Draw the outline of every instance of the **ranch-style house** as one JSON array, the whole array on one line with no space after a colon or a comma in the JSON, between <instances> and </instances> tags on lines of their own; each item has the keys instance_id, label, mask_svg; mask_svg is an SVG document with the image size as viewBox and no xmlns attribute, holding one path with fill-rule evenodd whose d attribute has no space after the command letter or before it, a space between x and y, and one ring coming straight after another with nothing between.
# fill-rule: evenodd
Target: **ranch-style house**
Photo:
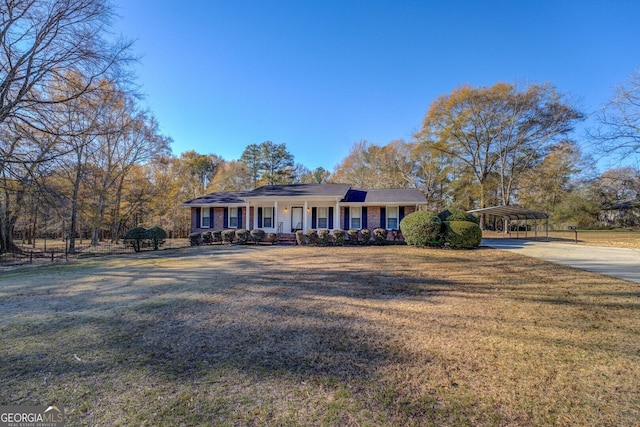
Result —
<instances>
[{"instance_id":1,"label":"ranch-style house","mask_svg":"<svg viewBox=\"0 0 640 427\"><path fill-rule=\"evenodd\" d=\"M317 229L372 229L380 227L389 231L398 230L401 219L428 202L418 189L378 189L364 190L354 189L348 184L294 184L290 185L268 185L244 192L216 192L185 202L183 206L191 208L191 233L222 229L244 228L248 230L259 228L267 232L282 234L293 233L298 230Z\"/></svg>"}]
</instances>

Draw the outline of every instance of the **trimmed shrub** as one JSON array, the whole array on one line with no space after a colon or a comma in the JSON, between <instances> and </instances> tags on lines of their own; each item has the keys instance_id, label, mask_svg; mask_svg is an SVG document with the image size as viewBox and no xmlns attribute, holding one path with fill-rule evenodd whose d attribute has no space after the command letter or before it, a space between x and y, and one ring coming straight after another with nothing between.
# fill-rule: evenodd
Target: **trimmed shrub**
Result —
<instances>
[{"instance_id":1,"label":"trimmed shrub","mask_svg":"<svg viewBox=\"0 0 640 427\"><path fill-rule=\"evenodd\" d=\"M328 246L330 242L331 235L328 229L320 229L317 231L318 239L318 244L322 246Z\"/></svg>"},{"instance_id":2,"label":"trimmed shrub","mask_svg":"<svg viewBox=\"0 0 640 427\"><path fill-rule=\"evenodd\" d=\"M362 242L362 243L366 245L370 243L371 237L371 230L365 228L360 230L360 238Z\"/></svg>"},{"instance_id":3,"label":"trimmed shrub","mask_svg":"<svg viewBox=\"0 0 640 427\"><path fill-rule=\"evenodd\" d=\"M353 245L358 244L358 239L359 231L354 229L350 229L347 231L348 239L348 243Z\"/></svg>"},{"instance_id":4,"label":"trimmed shrub","mask_svg":"<svg viewBox=\"0 0 640 427\"><path fill-rule=\"evenodd\" d=\"M222 230L213 230L215 231L211 231L212 244L213 243L221 243L222 241Z\"/></svg>"},{"instance_id":5,"label":"trimmed shrub","mask_svg":"<svg viewBox=\"0 0 640 427\"><path fill-rule=\"evenodd\" d=\"M270 232L266 234L266 241L272 244L274 244L278 241L278 237L276 233Z\"/></svg>"},{"instance_id":6,"label":"trimmed shrub","mask_svg":"<svg viewBox=\"0 0 640 427\"><path fill-rule=\"evenodd\" d=\"M202 235L202 240L204 244L209 244L212 242L212 238L210 230L205 232L202 232L201 237Z\"/></svg>"},{"instance_id":7,"label":"trimmed shrub","mask_svg":"<svg viewBox=\"0 0 640 427\"><path fill-rule=\"evenodd\" d=\"M306 243L305 235L304 234L302 230L297 230L295 234L296 236L296 241L297 245L305 245Z\"/></svg>"},{"instance_id":8,"label":"trimmed shrub","mask_svg":"<svg viewBox=\"0 0 640 427\"><path fill-rule=\"evenodd\" d=\"M225 243L231 243L234 241L235 235L235 230L233 229L224 229L226 230L222 230L221 234L222 240Z\"/></svg>"},{"instance_id":9,"label":"trimmed shrub","mask_svg":"<svg viewBox=\"0 0 640 427\"><path fill-rule=\"evenodd\" d=\"M442 222L449 221L469 221L474 223L479 224L480 221L478 217L463 210L455 208L449 208L439 213L438 216Z\"/></svg>"},{"instance_id":10,"label":"trimmed shrub","mask_svg":"<svg viewBox=\"0 0 640 427\"><path fill-rule=\"evenodd\" d=\"M160 245L161 246L164 244L167 237L166 231L162 228L158 226L154 226L146 231L146 237L151 241L154 250L158 250Z\"/></svg>"},{"instance_id":11,"label":"trimmed shrub","mask_svg":"<svg viewBox=\"0 0 640 427\"><path fill-rule=\"evenodd\" d=\"M318 239L318 235L315 229L309 229L304 232L305 236L306 244L313 246L313 245L317 245Z\"/></svg>"},{"instance_id":12,"label":"trimmed shrub","mask_svg":"<svg viewBox=\"0 0 640 427\"><path fill-rule=\"evenodd\" d=\"M143 227L138 226L128 230L124 235L123 238L127 243L131 245L135 252L139 252L141 249L141 245L142 241L148 238L147 234L147 230Z\"/></svg>"},{"instance_id":13,"label":"trimmed shrub","mask_svg":"<svg viewBox=\"0 0 640 427\"><path fill-rule=\"evenodd\" d=\"M435 246L440 244L439 238L441 227L441 221L439 217L432 213L424 211L416 211L404 217L400 223L400 229L407 244L418 246Z\"/></svg>"},{"instance_id":14,"label":"trimmed shrub","mask_svg":"<svg viewBox=\"0 0 640 427\"><path fill-rule=\"evenodd\" d=\"M375 243L380 244L384 243L387 239L387 230L384 228L378 227L373 230L373 235Z\"/></svg>"},{"instance_id":15,"label":"trimmed shrub","mask_svg":"<svg viewBox=\"0 0 640 427\"><path fill-rule=\"evenodd\" d=\"M333 229L332 232L333 237L335 245L339 246L343 246L345 242L345 239L346 233L344 230L340 229Z\"/></svg>"},{"instance_id":16,"label":"trimmed shrub","mask_svg":"<svg viewBox=\"0 0 640 427\"><path fill-rule=\"evenodd\" d=\"M252 240L256 244L264 239L266 233L261 229L254 229L250 231L250 235Z\"/></svg>"},{"instance_id":17,"label":"trimmed shrub","mask_svg":"<svg viewBox=\"0 0 640 427\"><path fill-rule=\"evenodd\" d=\"M189 239L191 247L192 246L196 246L200 245L201 241L201 233L197 232L189 234Z\"/></svg>"},{"instance_id":18,"label":"trimmed shrub","mask_svg":"<svg viewBox=\"0 0 640 427\"><path fill-rule=\"evenodd\" d=\"M241 228L243 229L237 229L235 232L236 239L238 244L246 244L249 239L250 235L248 230Z\"/></svg>"},{"instance_id":19,"label":"trimmed shrub","mask_svg":"<svg viewBox=\"0 0 640 427\"><path fill-rule=\"evenodd\" d=\"M480 245L482 237L482 231L479 225L474 222L468 221L447 221L443 223L444 235L444 244L452 248L462 248L467 249L476 248Z\"/></svg>"}]
</instances>

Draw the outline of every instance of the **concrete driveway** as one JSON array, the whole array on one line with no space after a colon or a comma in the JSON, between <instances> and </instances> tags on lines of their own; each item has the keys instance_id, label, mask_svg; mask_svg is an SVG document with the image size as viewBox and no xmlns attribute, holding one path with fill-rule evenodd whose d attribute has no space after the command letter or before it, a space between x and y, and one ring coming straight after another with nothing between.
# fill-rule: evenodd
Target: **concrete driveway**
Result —
<instances>
[{"instance_id":1,"label":"concrete driveway","mask_svg":"<svg viewBox=\"0 0 640 427\"><path fill-rule=\"evenodd\" d=\"M587 246L565 243L498 238L494 239L488 238L482 240L482 245L498 249L512 251L527 256L539 258L556 263L603 274L640 283L640 249L633 249Z\"/></svg>"}]
</instances>

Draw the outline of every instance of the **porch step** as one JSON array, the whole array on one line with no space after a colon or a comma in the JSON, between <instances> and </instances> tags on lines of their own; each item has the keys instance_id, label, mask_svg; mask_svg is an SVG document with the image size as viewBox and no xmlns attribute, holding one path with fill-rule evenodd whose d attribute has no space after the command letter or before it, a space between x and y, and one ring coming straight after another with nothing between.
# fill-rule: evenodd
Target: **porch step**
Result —
<instances>
[{"instance_id":1,"label":"porch step","mask_svg":"<svg viewBox=\"0 0 640 427\"><path fill-rule=\"evenodd\" d=\"M295 234L291 233L284 233L279 235L278 240L278 244L281 245L296 245L296 238Z\"/></svg>"}]
</instances>

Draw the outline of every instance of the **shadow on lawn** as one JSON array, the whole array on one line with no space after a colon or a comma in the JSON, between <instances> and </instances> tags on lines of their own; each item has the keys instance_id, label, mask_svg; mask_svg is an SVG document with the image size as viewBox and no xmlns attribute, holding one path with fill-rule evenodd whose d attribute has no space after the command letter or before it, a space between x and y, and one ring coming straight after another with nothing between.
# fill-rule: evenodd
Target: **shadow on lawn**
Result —
<instances>
[{"instance_id":1,"label":"shadow on lawn","mask_svg":"<svg viewBox=\"0 0 640 427\"><path fill-rule=\"evenodd\" d=\"M164 256L129 257L131 261L94 263L81 268L52 268L24 275L29 285L19 278L0 280L0 337L0 381L6 404L39 403L56 398L67 408L77 407L80 401L102 397L108 401L132 388L161 389L165 400L183 390L206 384L216 393L230 393L233 398L244 395L260 381L275 381L286 395L287 387L308 381L320 384L338 383L366 391L358 396L393 420L402 404L402 390L384 390L383 369L430 364L447 366L447 360L426 349L418 361L393 332L412 304L439 304L442 296L453 292L457 298L492 298L505 306L531 301L563 311L562 305L589 309L587 301L565 295L549 293L536 276L525 276L528 266L512 266L513 257L496 262L488 248L474 261L473 268L459 269L464 258L452 251L450 256L438 254L438 267L456 269L446 280L428 274L428 252L402 251L404 266L424 266L426 270L396 271L393 259L381 259L365 267L333 256L329 265L323 248L308 252L296 266L277 262L282 253L268 248L270 256L265 258L263 249L225 248L181 251L175 263ZM524 327L537 328L533 320L508 317L491 321L492 312L460 313L454 309L439 314L438 331L454 334L464 328L486 328L486 336L510 340L515 333L523 344L537 339L557 348L580 347L571 337L552 338L524 333ZM419 411L449 411L443 401L410 407L416 417L429 416ZM496 284L477 279L478 269L496 266ZM475 413L482 396L468 396L469 413ZM562 329L564 320L559 314L550 325ZM239 371L248 382L233 384ZM534 282L524 294L522 281ZM45 394L55 383L58 393ZM445 415L432 423L451 421ZM235 403L229 401L227 411L233 411ZM144 402L137 406L149 412ZM70 390L61 398L59 390ZM407 336L421 336L415 330ZM391 403L385 401L388 391Z\"/></svg>"},{"instance_id":2,"label":"shadow on lawn","mask_svg":"<svg viewBox=\"0 0 640 427\"><path fill-rule=\"evenodd\" d=\"M44 272L42 282L29 286L0 284L0 291L7 293L0 300L0 310L7 314L0 326L3 342L10 344L2 351L1 379L5 386L26 377L100 376L109 371L142 369L171 381L188 381L208 375L213 370L231 368L260 375L292 376L297 378L374 379L379 367L403 362L403 353L391 345L383 329L364 317L348 313L363 301L361 310L366 316L384 310L386 301L438 294L457 284L381 271L376 273L358 271L357 267L342 265L327 266L319 271L299 271L271 266L265 271L265 263L244 258L229 259L223 266L173 270L170 264L147 267L113 267L108 264L91 267L86 273L94 279L88 283L71 270L55 281ZM11 404L21 399L19 395L11 394ZM229 249L226 254L233 254L237 249ZM215 256L225 255L222 249Z\"/></svg>"}]
</instances>

